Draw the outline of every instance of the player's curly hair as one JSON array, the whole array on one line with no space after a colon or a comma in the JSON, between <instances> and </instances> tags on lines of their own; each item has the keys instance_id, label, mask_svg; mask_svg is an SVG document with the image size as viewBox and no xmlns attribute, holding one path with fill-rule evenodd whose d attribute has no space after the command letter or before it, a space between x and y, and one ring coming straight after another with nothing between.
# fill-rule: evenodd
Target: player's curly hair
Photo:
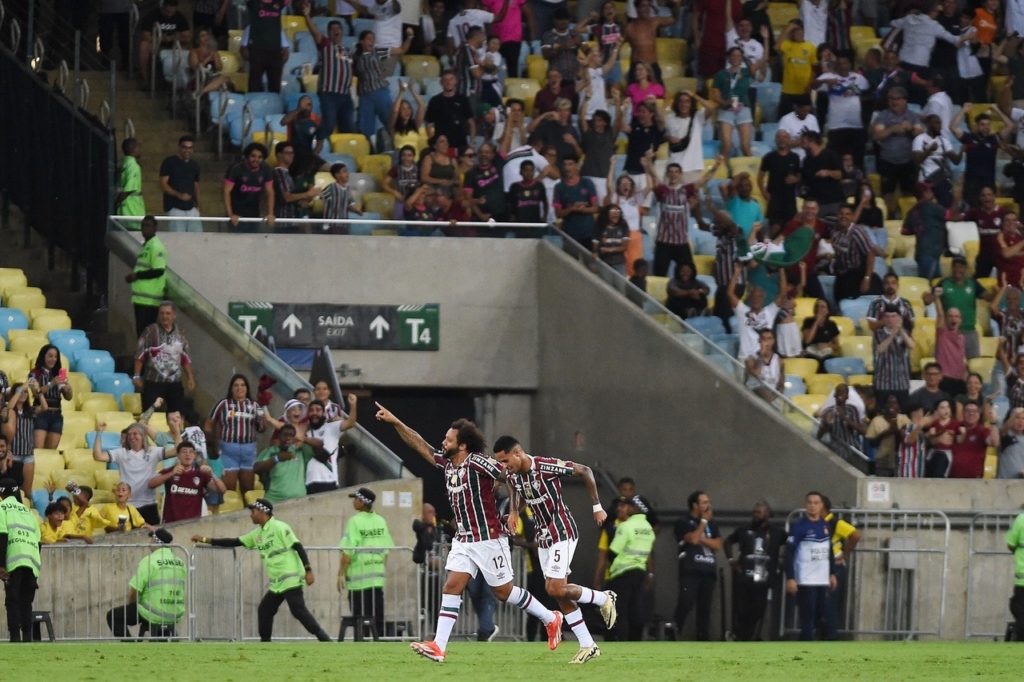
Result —
<instances>
[{"instance_id":1,"label":"player's curly hair","mask_svg":"<svg viewBox=\"0 0 1024 682\"><path fill-rule=\"evenodd\" d=\"M460 445L464 445L469 453L484 453L486 448L484 436L475 423L465 418L460 418L452 423L450 428L457 431L456 442Z\"/></svg>"}]
</instances>

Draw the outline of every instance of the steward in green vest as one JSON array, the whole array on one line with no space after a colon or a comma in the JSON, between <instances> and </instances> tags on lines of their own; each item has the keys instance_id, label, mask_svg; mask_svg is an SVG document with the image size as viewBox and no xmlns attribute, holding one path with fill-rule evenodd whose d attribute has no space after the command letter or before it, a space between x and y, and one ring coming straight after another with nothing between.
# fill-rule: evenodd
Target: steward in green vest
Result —
<instances>
[{"instance_id":1,"label":"steward in green vest","mask_svg":"<svg viewBox=\"0 0 1024 682\"><path fill-rule=\"evenodd\" d=\"M614 556L610 566L608 588L617 594L618 620L611 634L618 640L636 641L641 639L644 625L643 610L643 597L648 574L648 561L655 542L655 534L645 515L650 511L647 502L637 495L619 502L627 507L628 518L619 524L609 548L609 553Z\"/></svg>"},{"instance_id":2,"label":"steward in green vest","mask_svg":"<svg viewBox=\"0 0 1024 682\"><path fill-rule=\"evenodd\" d=\"M211 538L194 535L191 541L224 548L243 547L259 551L271 586L258 606L258 630L262 642L271 641L274 618L282 602L287 601L291 613L307 630L321 641L332 641L306 607L303 595L302 585L311 586L315 580L306 551L289 525L273 517L273 503L261 497L248 506L252 523L259 527L238 538Z\"/></svg>"},{"instance_id":3,"label":"steward in green vest","mask_svg":"<svg viewBox=\"0 0 1024 682\"><path fill-rule=\"evenodd\" d=\"M341 563L337 583L339 592L347 588L352 617L356 620L355 627L359 629L362 618L373 618L376 630L375 639L383 635L384 615L384 604L383 591L386 574L386 558L389 549L394 545L384 518L371 510L376 494L368 488L360 488L350 496L356 513L346 524L344 535L339 545L342 552Z\"/></svg>"},{"instance_id":4,"label":"steward in green vest","mask_svg":"<svg viewBox=\"0 0 1024 682\"><path fill-rule=\"evenodd\" d=\"M40 571L40 526L31 510L21 503L19 484L12 479L6 478L0 481L0 578L5 582L7 621L11 642L29 642L33 641L32 628L32 605L38 585L37 581Z\"/></svg>"},{"instance_id":5,"label":"steward in green vest","mask_svg":"<svg viewBox=\"0 0 1024 682\"><path fill-rule=\"evenodd\" d=\"M140 625L139 636L143 637L150 629L152 637L175 637L175 625L181 620L185 612L185 594L188 571L183 559L164 546L173 542L173 536L166 530L161 528L149 534L156 549L140 561L135 574L129 583L128 604L110 610L107 614L107 622L114 636L119 638L132 637L128 626Z\"/></svg>"},{"instance_id":6,"label":"steward in green vest","mask_svg":"<svg viewBox=\"0 0 1024 682\"><path fill-rule=\"evenodd\" d=\"M141 337L143 329L157 321L157 312L160 304L165 300L167 257L166 248L156 235L157 225L155 218L151 215L147 215L142 220L141 228L144 244L137 257L133 272L126 276L126 282L131 283L132 299L135 313L136 335Z\"/></svg>"},{"instance_id":7,"label":"steward in green vest","mask_svg":"<svg viewBox=\"0 0 1024 682\"><path fill-rule=\"evenodd\" d=\"M119 191L115 199L115 214L121 216L127 216L140 218L146 215L144 198L142 192L142 173L139 161L141 153L141 145L136 138L126 138L121 145L124 155L119 175ZM139 229L139 221L134 221L125 220L120 222L126 229L133 230Z\"/></svg>"}]
</instances>

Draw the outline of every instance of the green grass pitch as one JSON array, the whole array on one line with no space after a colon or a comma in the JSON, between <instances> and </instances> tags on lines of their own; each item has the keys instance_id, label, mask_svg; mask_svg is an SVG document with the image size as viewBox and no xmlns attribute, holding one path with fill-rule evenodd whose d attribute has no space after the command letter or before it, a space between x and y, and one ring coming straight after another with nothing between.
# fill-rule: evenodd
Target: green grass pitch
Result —
<instances>
[{"instance_id":1,"label":"green grass pitch","mask_svg":"<svg viewBox=\"0 0 1024 682\"><path fill-rule=\"evenodd\" d=\"M855 642L823 643L770 642L748 644L679 642L601 643L603 656L582 666L568 665L577 643L567 640L553 653L542 643L481 643L456 641L451 644L447 661L441 665L415 655L406 644L380 643L274 643L266 646L256 643L108 643L0 645L4 680L73 679L77 682L119 680L240 680L250 682L329 679L422 681L462 679L486 682L492 680L609 679L632 680L770 680L830 682L834 680L1020 680L1023 646L1003 643L922 642L904 643Z\"/></svg>"}]
</instances>

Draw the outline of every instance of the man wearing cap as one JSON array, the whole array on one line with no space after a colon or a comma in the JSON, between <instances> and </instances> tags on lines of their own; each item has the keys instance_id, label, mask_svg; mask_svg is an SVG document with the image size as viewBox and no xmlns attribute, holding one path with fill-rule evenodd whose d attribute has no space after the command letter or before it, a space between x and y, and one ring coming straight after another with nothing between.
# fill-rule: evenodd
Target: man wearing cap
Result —
<instances>
[{"instance_id":1,"label":"man wearing cap","mask_svg":"<svg viewBox=\"0 0 1024 682\"><path fill-rule=\"evenodd\" d=\"M154 546L154 550L140 561L135 574L129 582L128 604L107 611L106 622L116 638L132 637L128 626L139 625L139 637L143 637L149 630L152 637L174 637L176 625L185 613L185 593L188 571L184 561L165 545L173 543L173 536L166 529L160 528L150 533L151 542Z\"/></svg>"},{"instance_id":2,"label":"man wearing cap","mask_svg":"<svg viewBox=\"0 0 1024 682\"><path fill-rule=\"evenodd\" d=\"M41 565L40 556L40 527L31 510L23 505L20 498L20 488L12 478L0 479L0 579L5 583L5 604L10 642L32 642L32 604L38 585L38 579Z\"/></svg>"},{"instance_id":3,"label":"man wearing cap","mask_svg":"<svg viewBox=\"0 0 1024 682\"><path fill-rule=\"evenodd\" d=\"M384 634L384 598L383 591L386 574L386 559L388 551L394 544L384 518L373 511L372 506L376 497L374 492L367 488L360 488L354 493L350 494L356 514L349 519L339 546L342 553L337 582L338 591L348 590L349 605L357 628L364 615L372 616L375 626L375 639Z\"/></svg>"},{"instance_id":4,"label":"man wearing cap","mask_svg":"<svg viewBox=\"0 0 1024 682\"><path fill-rule=\"evenodd\" d=\"M331 641L329 636L320 626L306 606L302 589L303 581L308 587L314 583L314 577L306 551L290 526L273 517L273 504L265 498L260 498L248 506L252 522L259 527L242 536L234 538L212 538L196 535L191 538L193 542L226 548L243 547L259 551L269 582L269 589L258 606L258 629L261 641L266 642L271 641L274 618L282 602L287 601L291 613L304 627L320 641Z\"/></svg>"},{"instance_id":5,"label":"man wearing cap","mask_svg":"<svg viewBox=\"0 0 1024 682\"><path fill-rule=\"evenodd\" d=\"M610 566L608 587L617 594L618 622L611 632L617 640L641 641L645 619L643 617L643 597L649 573L650 556L655 540L655 534L646 516L650 509L641 496L635 495L622 501L628 516L617 528L608 552L614 557Z\"/></svg>"},{"instance_id":6,"label":"man wearing cap","mask_svg":"<svg viewBox=\"0 0 1024 682\"><path fill-rule=\"evenodd\" d=\"M960 328L964 338L966 355L968 359L980 356L980 343L976 316L978 300L990 301L994 295L985 289L974 277L968 277L968 264L965 256L957 255L952 258L952 276L944 278L934 290L923 294L925 304L932 304L936 295L941 299L941 304L946 311L959 310L962 320Z\"/></svg>"},{"instance_id":7,"label":"man wearing cap","mask_svg":"<svg viewBox=\"0 0 1024 682\"><path fill-rule=\"evenodd\" d=\"M291 424L286 424L279 429L278 444L268 447L259 454L253 468L256 474L270 474L270 480L265 497L272 502L276 502L303 497L307 494L305 481L307 466L314 457L312 448L296 438L296 428Z\"/></svg>"}]
</instances>

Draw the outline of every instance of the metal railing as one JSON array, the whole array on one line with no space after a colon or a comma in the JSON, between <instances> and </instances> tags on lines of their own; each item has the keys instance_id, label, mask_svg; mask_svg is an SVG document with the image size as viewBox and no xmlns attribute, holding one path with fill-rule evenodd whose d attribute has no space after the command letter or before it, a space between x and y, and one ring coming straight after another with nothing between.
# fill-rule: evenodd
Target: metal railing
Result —
<instances>
[{"instance_id":1,"label":"metal railing","mask_svg":"<svg viewBox=\"0 0 1024 682\"><path fill-rule=\"evenodd\" d=\"M156 93L157 65L160 59L161 46L162 40L162 32L159 23L155 22L152 27L151 34L152 38L151 47L151 54L149 67L150 73L150 99L154 98Z\"/></svg>"},{"instance_id":2,"label":"metal railing","mask_svg":"<svg viewBox=\"0 0 1024 682\"><path fill-rule=\"evenodd\" d=\"M968 533L968 559L966 577L965 638L997 638L1005 635L1008 616L1005 603L1014 590L1013 556L1008 550L1005 537L1020 511L979 513L970 522Z\"/></svg>"},{"instance_id":3,"label":"metal railing","mask_svg":"<svg viewBox=\"0 0 1024 682\"><path fill-rule=\"evenodd\" d=\"M629 280L562 231L557 231L562 237L564 250L597 276L603 282L641 308L678 341L704 357L715 370L738 382L753 381L747 374L745 365L682 318L669 311L665 305L634 285ZM774 387L757 380L758 391L768 394L772 399L764 402L783 414L795 427L812 438L819 425L818 419L801 408ZM865 473L871 459L857 448L849 447L849 458L830 450Z\"/></svg>"},{"instance_id":4,"label":"metal railing","mask_svg":"<svg viewBox=\"0 0 1024 682\"><path fill-rule=\"evenodd\" d=\"M899 510L835 509L834 514L855 526L862 536L854 551L845 557L845 578L840 586L837 627L839 635L873 636L896 640L915 640L924 637L942 638L946 608L951 526L948 516L940 510ZM793 610L793 598L782 589L780 636L798 632L797 614ZM786 529L788 534L791 523L803 514L803 510L794 510L787 516Z\"/></svg>"}]
</instances>

